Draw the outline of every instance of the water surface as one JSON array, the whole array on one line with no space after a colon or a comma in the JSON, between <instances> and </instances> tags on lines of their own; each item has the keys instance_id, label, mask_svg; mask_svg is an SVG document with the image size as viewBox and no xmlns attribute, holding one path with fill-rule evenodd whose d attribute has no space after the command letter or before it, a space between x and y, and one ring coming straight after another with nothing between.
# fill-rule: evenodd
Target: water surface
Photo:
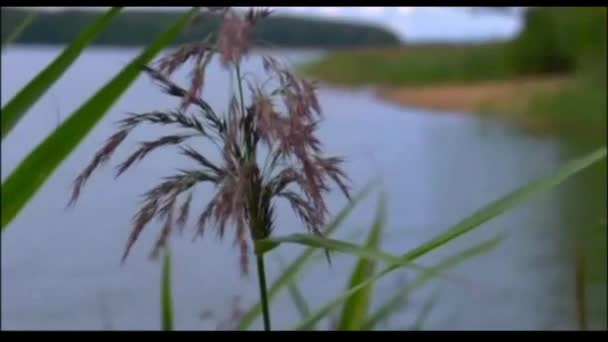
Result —
<instances>
[{"instance_id":1,"label":"water surface","mask_svg":"<svg viewBox=\"0 0 608 342\"><path fill-rule=\"evenodd\" d=\"M174 169L188 164L168 148L145 161L116 181L109 165L92 178L75 209L66 210L71 182L115 128L114 123L128 112L174 109L178 102L163 94L143 75L59 168L2 236L2 325L4 329L159 329L159 264L146 258L158 234L158 226L148 227L125 265L119 263L130 229L129 224L141 194ZM388 227L382 247L394 253L404 253L489 202L529 181L547 174L574 156L590 150L590 146L574 147L555 138L530 136L511 127L457 113L445 113L396 106L380 101L367 91L351 91L322 88L319 96L326 117L319 134L329 153L347 156L346 170L355 184L355 191L378 176L388 196ZM606 216L605 164L585 173L559 190L540 196L484 225L481 229L420 260L427 265L504 231L506 238L497 249L450 271L459 281L442 279L415 293L397 316L381 328L406 330L414 321L426 298L436 292L440 297L426 324L426 329L573 329L577 328L574 292L574 242L581 241L588 265L590 326L606 329L606 227L599 224ZM257 277L242 277L238 271L238 254L230 238L221 243L212 233L192 244L192 229L171 241L174 252L174 281L176 324L177 329L215 329L218 320L229 316L237 296L241 306L247 307L257 298ZM89 49L35 106L2 143L2 181L6 178L19 161L70 113L136 55L137 49ZM2 102L3 106L17 91L60 52L54 47L11 47L2 54ZM313 308L338 294L345 286L354 259L335 255L331 268L320 259L305 270L299 285ZM372 196L358 207L336 236L361 241L374 216L376 197ZM217 108L228 108L230 78L218 64L211 65L203 95ZM273 321L276 328L292 328L299 316L288 296L283 294L273 305ZM413 278L416 273L402 272L379 282L375 302L380 303ZM305 231L285 206L279 206L276 235ZM138 130L115 156L113 165L123 160L139 141L155 136L157 130ZM285 261L300 253L301 249L290 245L275 252ZM328 198L333 213L346 204L337 191ZM261 62L252 58L245 67L261 77ZM195 203L202 207L210 192L203 187L195 196ZM294 63L315 56L288 52ZM277 272L279 263L272 259L268 261L272 279ZM214 315L207 320L200 316L209 310Z\"/></svg>"}]
</instances>

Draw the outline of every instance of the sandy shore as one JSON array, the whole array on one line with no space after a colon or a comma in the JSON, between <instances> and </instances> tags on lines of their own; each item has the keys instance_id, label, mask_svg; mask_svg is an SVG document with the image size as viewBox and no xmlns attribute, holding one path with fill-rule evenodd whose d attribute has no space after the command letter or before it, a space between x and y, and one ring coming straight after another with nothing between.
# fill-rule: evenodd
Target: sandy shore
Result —
<instances>
[{"instance_id":1,"label":"sandy shore","mask_svg":"<svg viewBox=\"0 0 608 342\"><path fill-rule=\"evenodd\" d=\"M510 111L526 104L532 95L556 90L565 85L569 79L562 77L547 77L549 78L524 79L497 81L488 81L472 83L411 87L388 88L378 89L377 94L382 98L393 103L439 110L465 112L478 112L485 107L501 110Z\"/></svg>"}]
</instances>

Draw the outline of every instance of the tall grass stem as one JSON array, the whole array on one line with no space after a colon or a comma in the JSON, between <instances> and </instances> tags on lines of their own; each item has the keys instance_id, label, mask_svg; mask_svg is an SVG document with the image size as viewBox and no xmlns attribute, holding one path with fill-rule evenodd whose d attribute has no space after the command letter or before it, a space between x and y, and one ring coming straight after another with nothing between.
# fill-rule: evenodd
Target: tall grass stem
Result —
<instances>
[{"instance_id":1,"label":"tall grass stem","mask_svg":"<svg viewBox=\"0 0 608 342\"><path fill-rule=\"evenodd\" d=\"M257 266L259 282L260 293L262 306L264 327L264 331L270 331L271 329L270 316L268 304L266 285L265 270L264 266L263 255L257 255Z\"/></svg>"}]
</instances>

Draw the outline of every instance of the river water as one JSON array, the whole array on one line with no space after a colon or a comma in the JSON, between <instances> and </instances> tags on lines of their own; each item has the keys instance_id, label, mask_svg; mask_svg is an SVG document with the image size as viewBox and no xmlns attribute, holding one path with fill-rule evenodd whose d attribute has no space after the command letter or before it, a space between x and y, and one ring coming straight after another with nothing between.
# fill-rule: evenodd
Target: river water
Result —
<instances>
[{"instance_id":1,"label":"river water","mask_svg":"<svg viewBox=\"0 0 608 342\"><path fill-rule=\"evenodd\" d=\"M93 177L76 207L66 211L71 182L114 129L114 122L129 112L174 109L178 103L163 94L144 75L138 79L64 163L2 235L1 324L4 329L160 329L159 296L160 263L146 258L158 233L151 226L136 244L131 257L121 266L120 257L130 230L130 220L137 208L140 194L184 162L168 149L146 160L117 181L108 166ZM567 160L592 149L551 137L532 136L511 127L459 113L448 113L397 106L378 100L370 91L321 88L319 97L326 117L319 134L329 153L347 156L346 170L358 190L370 180L380 178L387 197L388 219L382 247L392 253L404 253L491 201L527 182L551 172ZM606 329L606 170L605 163L582 174L559 189L533 199L487 223L474 232L419 260L429 267L452 254L502 232L506 237L497 248L448 271L450 276L439 278L412 294L397 314L378 329L409 329L431 295L437 298L423 329L577 329L575 285L575 245L584 252L589 327ZM238 254L230 239L220 242L212 233L193 243L188 233L172 239L176 329L215 329L219 321L229 317L235 303L246 309L257 297L257 280L254 274L243 278L238 271ZM3 182L19 161L68 115L138 53L135 49L89 48L2 142L2 176ZM330 268L321 258L308 265L297 284L313 310L345 288L355 259L335 254ZM2 105L61 51L53 47L11 47L2 52ZM359 205L335 236L360 243L373 219L377 198L375 193ZM230 79L219 64L211 64L203 95L217 108L227 108ZM283 294L272 304L273 322L276 329L290 329L300 317L288 294ZM415 272L401 271L378 282L373 302L376 307L417 276ZM284 205L279 207L276 235L305 231ZM271 280L281 268L277 255L285 263L303 250L292 245L274 250L268 260ZM113 159L121 162L137 143L159 132L138 130ZM316 57L317 53L282 52L295 63ZM336 192L327 199L333 213L346 204ZM244 68L260 76L261 62L253 57ZM205 188L194 197L202 205L209 194ZM338 311L317 328L329 328Z\"/></svg>"}]
</instances>

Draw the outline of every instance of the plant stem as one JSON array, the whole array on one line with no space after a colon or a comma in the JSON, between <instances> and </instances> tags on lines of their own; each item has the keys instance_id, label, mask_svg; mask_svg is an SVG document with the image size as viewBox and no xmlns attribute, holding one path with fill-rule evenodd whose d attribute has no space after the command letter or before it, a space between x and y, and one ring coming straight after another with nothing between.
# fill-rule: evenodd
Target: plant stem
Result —
<instances>
[{"instance_id":1,"label":"plant stem","mask_svg":"<svg viewBox=\"0 0 608 342\"><path fill-rule=\"evenodd\" d=\"M266 286L265 271L264 266L263 255L256 255L257 260L257 264L259 283L263 315L264 327L264 331L271 331L270 319L270 315L268 305L267 293Z\"/></svg>"},{"instance_id":2,"label":"plant stem","mask_svg":"<svg viewBox=\"0 0 608 342\"><path fill-rule=\"evenodd\" d=\"M240 63L238 63L237 65L236 63L236 68L237 82L240 100L241 112L243 116L245 115L245 111L244 100L242 84L242 78L240 68Z\"/></svg>"},{"instance_id":3,"label":"plant stem","mask_svg":"<svg viewBox=\"0 0 608 342\"><path fill-rule=\"evenodd\" d=\"M242 118L244 119L246 115L244 100L243 90L242 83L242 77L240 67L240 62L235 65L237 81L238 89L240 100L240 107ZM246 132L244 139L246 155L246 160L248 161L252 159L253 150L253 146L250 145L249 140L249 136L248 136L250 132Z\"/></svg>"},{"instance_id":4,"label":"plant stem","mask_svg":"<svg viewBox=\"0 0 608 342\"><path fill-rule=\"evenodd\" d=\"M577 310L577 317L579 329L584 331L587 330L587 318L586 313L587 309L586 304L585 281L585 262L584 253L582 250L581 246L577 245L576 248L575 273L575 288L576 294L575 294Z\"/></svg>"}]
</instances>

